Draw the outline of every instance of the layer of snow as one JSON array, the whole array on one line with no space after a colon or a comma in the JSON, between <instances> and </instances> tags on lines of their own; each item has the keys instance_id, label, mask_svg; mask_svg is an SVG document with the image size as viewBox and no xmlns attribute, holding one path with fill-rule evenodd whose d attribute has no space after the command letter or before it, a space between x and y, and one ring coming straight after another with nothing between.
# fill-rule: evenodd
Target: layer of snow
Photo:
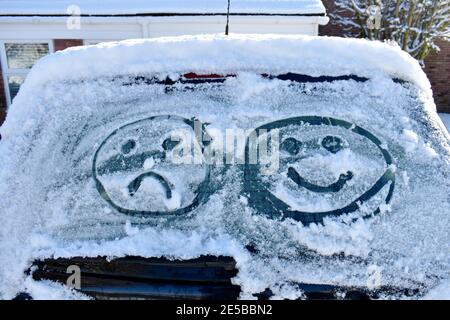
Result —
<instances>
[{"instance_id":1,"label":"layer of snow","mask_svg":"<svg viewBox=\"0 0 450 320\"><path fill-rule=\"evenodd\" d=\"M81 14L94 15L148 14L173 13L198 13L202 14L219 13L226 13L227 9L227 0L131 0L127 1L117 0L96 1L80 0L76 1L68 0L46 0L42 1L26 0L0 0L0 15L35 14L47 15L56 14L68 14L67 9L71 6L75 5L79 7ZM325 8L320 0L231 0L230 13L275 14L321 14L325 13Z\"/></svg>"},{"instance_id":2,"label":"layer of snow","mask_svg":"<svg viewBox=\"0 0 450 320\"><path fill-rule=\"evenodd\" d=\"M425 293L450 279L450 138L438 117L426 77L418 64L399 49L375 42L329 38L241 36L237 37L205 36L128 41L68 50L49 55L36 64L15 98L0 132L0 297L11 298L19 291L28 291L39 297L45 296L74 298L59 285L34 283L24 272L35 258L106 255L111 258L132 255L147 257L192 258L202 254L229 255L236 259L239 273L232 281L242 287L242 298L251 298L253 294L271 287L279 298L302 296L294 282L367 286L375 269L381 273L378 283L396 287L419 288ZM281 221L269 219L251 206L249 195L242 191L243 174L241 166L212 166L208 188L211 192L205 202L188 214L170 218L160 217L138 218L120 213L106 201L96 187L92 170L95 152L104 144L99 161L111 160L129 139L136 140L136 149L162 145L168 131L157 124L126 132L123 127L152 116L168 114L200 119L209 131L233 128L250 130L279 119L310 115L333 117L358 125L375 135L392 156L396 180L392 201L385 205L385 188L350 215L325 219L323 224L304 225L289 219ZM301 124L279 130L282 137L297 138L314 146L328 133L341 137L350 147L331 156L322 148L310 148L304 156L321 163L304 159L305 166L296 167L308 180L328 184L336 179L334 170L355 170L355 178L337 199L344 204L355 199L387 164L379 162L378 149L363 146L364 139L325 125L309 130ZM169 75L175 80L180 73L193 71L200 73L234 73L221 85L204 84L191 91L178 84L169 89L157 84L133 83L136 76L154 77L163 80ZM272 74L291 72L313 75L339 75L354 74L369 78L367 82L344 81L299 84L261 77L264 72ZM168 204L177 208L183 205L198 181L194 178L186 187L176 181L176 169L166 173L180 192L180 202ZM143 193L141 206L152 209L156 202L144 196L157 191L150 185ZM135 169L164 170L160 163L150 161ZM379 205L382 212L375 217L362 219ZM370 157L370 167L365 171L359 160ZM244 247L250 243L260 251L251 255ZM392 80L392 75L413 82L401 84ZM310 203L312 210L320 210L321 202ZM281 166L276 178L283 178L285 168ZM328 205L329 198L326 194L319 200ZM284 190L296 191L285 183ZM117 134L102 144L118 128ZM180 168L185 173L196 168Z\"/></svg>"}]
</instances>

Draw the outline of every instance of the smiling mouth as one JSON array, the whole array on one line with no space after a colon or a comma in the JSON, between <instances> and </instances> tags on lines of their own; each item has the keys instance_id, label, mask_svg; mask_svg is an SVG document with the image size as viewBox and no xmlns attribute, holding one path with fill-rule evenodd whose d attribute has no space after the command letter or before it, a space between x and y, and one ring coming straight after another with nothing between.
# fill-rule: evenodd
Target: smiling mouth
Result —
<instances>
[{"instance_id":1,"label":"smiling mouth","mask_svg":"<svg viewBox=\"0 0 450 320\"><path fill-rule=\"evenodd\" d=\"M311 191L319 193L334 192L339 192L345 185L349 181L353 178L353 173L350 171L348 171L344 174L339 175L339 180L327 186L320 186L309 182L301 176L298 173L293 167L289 167L288 170L287 176L299 186L303 187Z\"/></svg>"},{"instance_id":2,"label":"smiling mouth","mask_svg":"<svg viewBox=\"0 0 450 320\"><path fill-rule=\"evenodd\" d=\"M172 198L172 193L173 185L163 176L159 174L152 171L150 171L145 173L141 174L131 181L128 186L128 191L130 196L134 196L134 195L139 189L143 180L149 177L156 179L161 185L164 189L167 200Z\"/></svg>"}]
</instances>

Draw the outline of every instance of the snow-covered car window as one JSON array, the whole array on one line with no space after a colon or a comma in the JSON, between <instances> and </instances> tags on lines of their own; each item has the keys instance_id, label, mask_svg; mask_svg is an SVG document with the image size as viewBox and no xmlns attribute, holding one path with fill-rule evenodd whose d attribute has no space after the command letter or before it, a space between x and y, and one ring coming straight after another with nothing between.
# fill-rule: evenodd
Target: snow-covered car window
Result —
<instances>
[{"instance_id":1,"label":"snow-covered car window","mask_svg":"<svg viewBox=\"0 0 450 320\"><path fill-rule=\"evenodd\" d=\"M111 75L88 79L47 82L42 93L33 98L33 107L39 109L20 125L20 134L14 131L18 123L11 117L2 130L3 139L0 144L1 169L0 174L2 258L25 267L31 259L52 256L165 256L173 258L190 258L202 254L231 255L238 261L239 273L235 281L242 287L244 297L270 287L277 297L301 297L293 282L322 283L353 286L383 285L417 288L430 288L449 275L450 156L449 139L424 93L413 84L388 75L335 77L306 76L301 81L286 72L263 73L250 70L237 70L232 75L207 81L195 81L180 74ZM215 162L174 163L172 152L183 144L200 150L200 158L215 143L230 144L230 134L241 137L233 141L234 158L227 163L227 153L216 155ZM257 143L267 139L268 159L277 154L276 162L249 164L249 145L253 132ZM16 274L0 284L6 293L21 277ZM21 119L21 103L26 107L28 97L19 95L16 116ZM251 253L244 249L250 245L254 248ZM178 139L172 139L175 132L179 132ZM23 248L24 238L30 245Z\"/></svg>"}]
</instances>

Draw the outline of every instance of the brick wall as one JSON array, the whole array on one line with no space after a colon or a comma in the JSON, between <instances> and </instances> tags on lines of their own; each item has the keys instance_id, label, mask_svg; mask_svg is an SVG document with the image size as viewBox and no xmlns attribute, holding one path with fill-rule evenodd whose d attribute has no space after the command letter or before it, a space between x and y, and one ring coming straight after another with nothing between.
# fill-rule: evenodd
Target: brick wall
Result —
<instances>
[{"instance_id":1,"label":"brick wall","mask_svg":"<svg viewBox=\"0 0 450 320\"><path fill-rule=\"evenodd\" d=\"M440 41L438 44L442 50L438 53L433 53L428 56L425 61L425 71L432 85L433 92L438 112L445 112L450 113L450 42ZM330 22L325 26L320 26L319 31L319 35L336 36L342 36L342 28L334 22L330 16ZM335 9L335 0L322 0L323 3L327 10L327 13L332 13Z\"/></svg>"}]
</instances>

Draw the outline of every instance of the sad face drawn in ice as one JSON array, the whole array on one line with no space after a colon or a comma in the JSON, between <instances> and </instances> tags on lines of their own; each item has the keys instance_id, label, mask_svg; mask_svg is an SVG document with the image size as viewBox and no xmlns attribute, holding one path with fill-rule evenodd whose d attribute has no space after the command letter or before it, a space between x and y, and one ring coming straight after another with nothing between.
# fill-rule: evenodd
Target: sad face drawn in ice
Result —
<instances>
[{"instance_id":1,"label":"sad face drawn in ice","mask_svg":"<svg viewBox=\"0 0 450 320\"><path fill-rule=\"evenodd\" d=\"M183 165L171 160L175 151L182 152L182 148L174 149L180 144L197 143L194 130L194 121L177 116L154 116L127 124L113 131L101 144L95 153L93 163L93 174L98 192L111 206L119 212L130 215L145 216L177 215L187 213L199 205L207 193L201 191L207 186L209 179L209 166L202 164L195 164ZM174 137L176 131L184 133Z\"/></svg>"},{"instance_id":2,"label":"sad face drawn in ice","mask_svg":"<svg viewBox=\"0 0 450 320\"><path fill-rule=\"evenodd\" d=\"M310 116L304 116L280 120L266 124L256 129L256 132L269 132L274 129L279 129L279 170L269 175L263 175L263 165L245 165L245 191L249 197L249 204L259 212L274 218L291 218L305 224L322 222L325 217L341 215L361 211L363 218L380 212L380 205L389 203L393 195L395 178L390 154L379 139L367 130L346 121L328 117ZM260 134L257 139L262 139L264 134ZM247 159L249 147L246 147Z\"/></svg>"}]
</instances>

